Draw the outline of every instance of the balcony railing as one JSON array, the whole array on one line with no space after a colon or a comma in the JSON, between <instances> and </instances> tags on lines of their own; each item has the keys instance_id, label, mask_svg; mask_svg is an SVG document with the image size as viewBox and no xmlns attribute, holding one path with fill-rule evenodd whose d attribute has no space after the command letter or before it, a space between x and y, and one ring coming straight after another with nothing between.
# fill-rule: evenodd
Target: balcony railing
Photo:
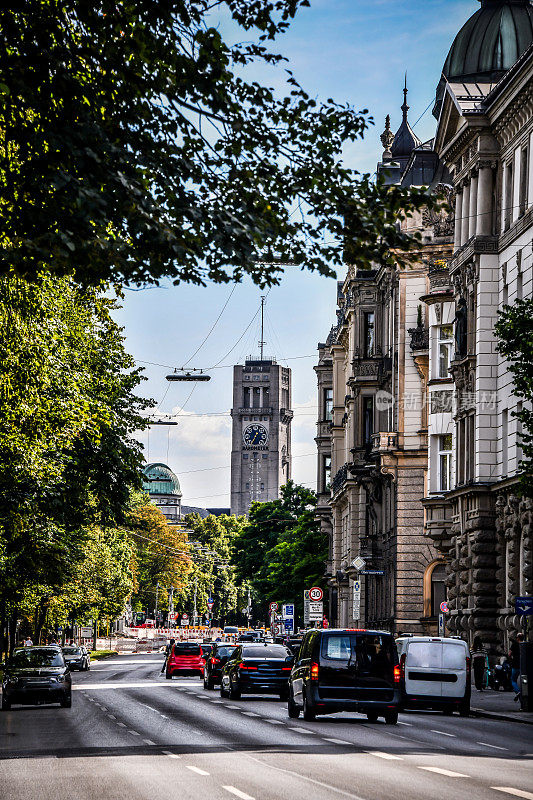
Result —
<instances>
[{"instance_id":1,"label":"balcony railing","mask_svg":"<svg viewBox=\"0 0 533 800\"><path fill-rule=\"evenodd\" d=\"M429 349L429 329L422 326L418 326L415 328L407 330L411 336L410 346L412 351L421 351Z\"/></svg>"},{"instance_id":2,"label":"balcony railing","mask_svg":"<svg viewBox=\"0 0 533 800\"><path fill-rule=\"evenodd\" d=\"M243 414L256 415L270 415L274 412L272 407L265 407L255 408L245 407L243 408L239 408L239 413Z\"/></svg>"},{"instance_id":3,"label":"balcony railing","mask_svg":"<svg viewBox=\"0 0 533 800\"><path fill-rule=\"evenodd\" d=\"M348 477L348 465L344 464L337 472L334 477L332 481L332 493L334 494L342 488L346 482Z\"/></svg>"},{"instance_id":4,"label":"balcony railing","mask_svg":"<svg viewBox=\"0 0 533 800\"><path fill-rule=\"evenodd\" d=\"M384 453L391 452L397 449L398 445L398 434L395 432L379 432L372 435L372 453Z\"/></svg>"}]
</instances>

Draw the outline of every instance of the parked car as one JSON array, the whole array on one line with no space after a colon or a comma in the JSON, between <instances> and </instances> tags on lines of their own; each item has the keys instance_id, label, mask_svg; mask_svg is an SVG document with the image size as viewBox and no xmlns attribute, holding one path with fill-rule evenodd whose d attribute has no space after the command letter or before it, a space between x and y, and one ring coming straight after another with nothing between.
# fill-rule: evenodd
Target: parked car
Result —
<instances>
[{"instance_id":1,"label":"parked car","mask_svg":"<svg viewBox=\"0 0 533 800\"><path fill-rule=\"evenodd\" d=\"M69 668L70 671L77 670L82 671L86 671L90 669L90 657L86 649L79 646L70 645L62 648L64 659Z\"/></svg>"},{"instance_id":2,"label":"parked car","mask_svg":"<svg viewBox=\"0 0 533 800\"><path fill-rule=\"evenodd\" d=\"M243 693L270 693L279 694L281 699L286 699L288 691L288 679L294 659L289 650L282 645L252 644L246 643L237 647L222 669L221 676L220 694L222 698L228 696L232 699L239 699Z\"/></svg>"},{"instance_id":3,"label":"parked car","mask_svg":"<svg viewBox=\"0 0 533 800\"><path fill-rule=\"evenodd\" d=\"M306 632L291 673L289 681L288 713L291 718L298 718L302 710L306 721L313 721L317 715L348 711L365 712L369 721L375 722L379 716L384 716L386 724L396 724L400 703L398 655L392 635L383 631L348 629L325 629Z\"/></svg>"},{"instance_id":4,"label":"parked car","mask_svg":"<svg viewBox=\"0 0 533 800\"><path fill-rule=\"evenodd\" d=\"M235 646L227 643L215 643L213 649L210 654L205 663L204 674L204 688L210 690L214 689L215 684L220 684L221 678L221 672L223 667L229 659L235 650Z\"/></svg>"},{"instance_id":5,"label":"parked car","mask_svg":"<svg viewBox=\"0 0 533 800\"><path fill-rule=\"evenodd\" d=\"M71 708L71 675L60 648L55 646L44 647L34 646L16 650L5 664L2 683L2 700L1 707L3 711L9 710L12 704L35 705L58 702L63 708Z\"/></svg>"},{"instance_id":6,"label":"parked car","mask_svg":"<svg viewBox=\"0 0 533 800\"><path fill-rule=\"evenodd\" d=\"M396 642L400 660L400 683L402 708L425 708L441 710L445 713L459 712L461 716L468 716L470 711L471 681L471 661L468 646L463 640L456 638L414 636L399 638Z\"/></svg>"},{"instance_id":7,"label":"parked car","mask_svg":"<svg viewBox=\"0 0 533 800\"><path fill-rule=\"evenodd\" d=\"M213 648L213 643L211 642L202 642L200 645L202 653L203 656L205 660L207 660Z\"/></svg>"},{"instance_id":8,"label":"parked car","mask_svg":"<svg viewBox=\"0 0 533 800\"><path fill-rule=\"evenodd\" d=\"M175 674L184 675L198 675L203 678L205 661L202 652L200 643L190 642L176 642L173 646L167 661L166 668L166 678L171 679Z\"/></svg>"}]
</instances>

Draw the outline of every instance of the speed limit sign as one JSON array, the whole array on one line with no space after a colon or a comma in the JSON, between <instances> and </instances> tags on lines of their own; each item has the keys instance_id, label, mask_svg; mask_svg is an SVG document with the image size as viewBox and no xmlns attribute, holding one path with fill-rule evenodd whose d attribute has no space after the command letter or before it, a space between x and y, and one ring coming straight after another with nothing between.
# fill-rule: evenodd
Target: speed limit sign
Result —
<instances>
[{"instance_id":1,"label":"speed limit sign","mask_svg":"<svg viewBox=\"0 0 533 800\"><path fill-rule=\"evenodd\" d=\"M318 602L322 600L323 596L323 592L321 588L317 587L312 587L309 592L309 596L310 600L314 602Z\"/></svg>"},{"instance_id":2,"label":"speed limit sign","mask_svg":"<svg viewBox=\"0 0 533 800\"><path fill-rule=\"evenodd\" d=\"M269 608L270 608L270 612L272 613L278 610L278 603L276 602L271 602Z\"/></svg>"}]
</instances>

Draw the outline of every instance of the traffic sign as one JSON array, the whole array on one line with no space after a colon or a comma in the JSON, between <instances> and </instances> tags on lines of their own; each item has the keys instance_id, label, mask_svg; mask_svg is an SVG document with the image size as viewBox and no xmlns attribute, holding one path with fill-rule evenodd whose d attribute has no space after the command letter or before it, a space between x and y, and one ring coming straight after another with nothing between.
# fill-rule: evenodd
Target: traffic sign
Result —
<instances>
[{"instance_id":1,"label":"traffic sign","mask_svg":"<svg viewBox=\"0 0 533 800\"><path fill-rule=\"evenodd\" d=\"M308 619L309 622L321 621L323 618L323 602L309 602Z\"/></svg>"},{"instance_id":2,"label":"traffic sign","mask_svg":"<svg viewBox=\"0 0 533 800\"><path fill-rule=\"evenodd\" d=\"M213 598L208 598L207 603L208 609L211 611L215 603L215 602Z\"/></svg>"},{"instance_id":3,"label":"traffic sign","mask_svg":"<svg viewBox=\"0 0 533 800\"><path fill-rule=\"evenodd\" d=\"M443 601L440 605L440 611L443 613L447 613L449 612L449 608L448 603L447 601Z\"/></svg>"},{"instance_id":4,"label":"traffic sign","mask_svg":"<svg viewBox=\"0 0 533 800\"><path fill-rule=\"evenodd\" d=\"M524 616L533 616L533 596L526 596L524 597L517 597L515 600L515 611L517 615Z\"/></svg>"},{"instance_id":5,"label":"traffic sign","mask_svg":"<svg viewBox=\"0 0 533 800\"><path fill-rule=\"evenodd\" d=\"M270 612L272 613L278 610L278 603L276 602L271 602L269 606Z\"/></svg>"},{"instance_id":6,"label":"traffic sign","mask_svg":"<svg viewBox=\"0 0 533 800\"><path fill-rule=\"evenodd\" d=\"M285 632L293 632L294 630L294 619L292 618L286 618L284 621Z\"/></svg>"},{"instance_id":7,"label":"traffic sign","mask_svg":"<svg viewBox=\"0 0 533 800\"><path fill-rule=\"evenodd\" d=\"M366 561L361 556L357 556L352 562L352 565L358 570L363 570L366 565Z\"/></svg>"},{"instance_id":8,"label":"traffic sign","mask_svg":"<svg viewBox=\"0 0 533 800\"><path fill-rule=\"evenodd\" d=\"M311 601L318 602L322 600L323 596L323 592L321 588L317 587L314 587L309 590L309 598Z\"/></svg>"},{"instance_id":9,"label":"traffic sign","mask_svg":"<svg viewBox=\"0 0 533 800\"><path fill-rule=\"evenodd\" d=\"M444 613L440 613L438 619L438 634L441 638L445 636L445 618Z\"/></svg>"},{"instance_id":10,"label":"traffic sign","mask_svg":"<svg viewBox=\"0 0 533 800\"><path fill-rule=\"evenodd\" d=\"M293 618L294 616L294 604L284 604L282 608L283 616L285 618Z\"/></svg>"}]
</instances>

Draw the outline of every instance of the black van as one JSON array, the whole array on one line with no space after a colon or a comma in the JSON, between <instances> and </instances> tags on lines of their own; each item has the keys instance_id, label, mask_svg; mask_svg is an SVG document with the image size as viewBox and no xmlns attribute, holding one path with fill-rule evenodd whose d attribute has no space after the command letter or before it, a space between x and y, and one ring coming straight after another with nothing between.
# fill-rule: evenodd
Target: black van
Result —
<instances>
[{"instance_id":1,"label":"black van","mask_svg":"<svg viewBox=\"0 0 533 800\"><path fill-rule=\"evenodd\" d=\"M397 724L400 701L400 671L396 646L392 634L381 631L352 629L307 630L290 676L289 683L288 713L290 718L297 718L303 709L304 720L313 721L317 715L347 711L365 712L369 721L375 722L379 716L384 716L386 724Z\"/></svg>"}]
</instances>

